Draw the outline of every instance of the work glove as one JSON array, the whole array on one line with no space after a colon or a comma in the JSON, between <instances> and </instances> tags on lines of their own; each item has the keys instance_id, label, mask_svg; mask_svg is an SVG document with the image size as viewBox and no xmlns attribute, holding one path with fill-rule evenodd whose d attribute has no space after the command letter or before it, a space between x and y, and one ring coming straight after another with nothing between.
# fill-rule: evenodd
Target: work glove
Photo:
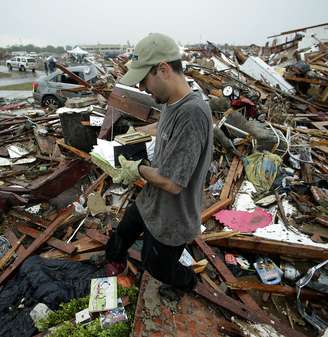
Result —
<instances>
[{"instance_id":1,"label":"work glove","mask_svg":"<svg viewBox=\"0 0 328 337\"><path fill-rule=\"evenodd\" d=\"M142 160L135 161L131 160L127 160L123 155L119 155L119 160L121 167L119 170L118 168L119 174L114 177L113 178L113 182L116 183L122 183L126 185L132 184L133 183L137 180L141 178L141 176L138 169L141 164L149 166L149 162L146 160L140 159Z\"/></svg>"},{"instance_id":2,"label":"work glove","mask_svg":"<svg viewBox=\"0 0 328 337\"><path fill-rule=\"evenodd\" d=\"M117 169L112 166L108 161L102 158L102 157L95 153L92 152L90 153L91 157L91 161L97 166L103 170L103 171L114 179L116 177L120 174L120 169Z\"/></svg>"}]
</instances>

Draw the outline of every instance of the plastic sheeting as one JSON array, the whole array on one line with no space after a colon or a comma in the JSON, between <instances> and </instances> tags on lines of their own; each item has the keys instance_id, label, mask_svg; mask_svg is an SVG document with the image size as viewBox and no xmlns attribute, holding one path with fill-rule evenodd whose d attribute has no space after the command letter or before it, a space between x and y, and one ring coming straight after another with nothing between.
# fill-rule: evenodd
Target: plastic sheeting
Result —
<instances>
[{"instance_id":1,"label":"plastic sheeting","mask_svg":"<svg viewBox=\"0 0 328 337\"><path fill-rule=\"evenodd\" d=\"M256 152L243 158L243 162L245 169L246 175L248 180L252 182L258 192L264 192L269 191L277 175L280 166L283 160L277 155L267 152L262 153Z\"/></svg>"},{"instance_id":2,"label":"plastic sheeting","mask_svg":"<svg viewBox=\"0 0 328 337\"><path fill-rule=\"evenodd\" d=\"M45 259L38 256L34 256L27 259L14 278L7 282L0 292L0 315L1 319L0 332L0 337L30 337L37 333L37 331L29 314L35 305L39 303L45 303L51 310L56 310L61 303L66 302L73 298L78 298L89 294L90 288L90 279L96 277L101 277L105 275L103 271L97 271L97 267L88 263L76 262L70 262L62 260L55 260Z\"/></svg>"}]
</instances>

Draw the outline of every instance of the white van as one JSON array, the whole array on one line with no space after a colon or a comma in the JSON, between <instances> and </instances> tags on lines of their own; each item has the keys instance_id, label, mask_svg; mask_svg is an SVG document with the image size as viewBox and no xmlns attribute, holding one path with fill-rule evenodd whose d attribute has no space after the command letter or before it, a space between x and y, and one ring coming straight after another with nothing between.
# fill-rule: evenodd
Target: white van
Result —
<instances>
[{"instance_id":1,"label":"white van","mask_svg":"<svg viewBox=\"0 0 328 337\"><path fill-rule=\"evenodd\" d=\"M31 57L27 57L17 56L11 59L6 61L6 64L9 70L10 71L11 71L15 68L19 70L20 71L32 70L32 72L34 72L36 67L36 59Z\"/></svg>"}]
</instances>

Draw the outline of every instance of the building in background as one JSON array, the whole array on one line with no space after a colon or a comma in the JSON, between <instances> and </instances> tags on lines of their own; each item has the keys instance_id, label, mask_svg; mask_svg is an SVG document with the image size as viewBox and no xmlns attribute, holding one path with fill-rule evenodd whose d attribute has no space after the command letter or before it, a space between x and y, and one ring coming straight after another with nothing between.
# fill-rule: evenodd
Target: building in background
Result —
<instances>
[{"instance_id":1,"label":"building in background","mask_svg":"<svg viewBox=\"0 0 328 337\"><path fill-rule=\"evenodd\" d=\"M79 47L84 50L90 53L91 54L101 54L105 56L106 57L115 57L121 54L122 54L134 51L133 50L130 45L126 44L83 44L79 45Z\"/></svg>"}]
</instances>

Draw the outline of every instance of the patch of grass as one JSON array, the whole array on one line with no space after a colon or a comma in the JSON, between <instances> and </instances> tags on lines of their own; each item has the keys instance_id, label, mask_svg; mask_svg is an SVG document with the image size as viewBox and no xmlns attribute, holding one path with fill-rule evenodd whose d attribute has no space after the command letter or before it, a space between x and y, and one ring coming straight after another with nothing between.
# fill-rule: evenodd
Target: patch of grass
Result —
<instances>
[{"instance_id":1,"label":"patch of grass","mask_svg":"<svg viewBox=\"0 0 328 337\"><path fill-rule=\"evenodd\" d=\"M12 77L12 73L8 73L0 72L0 79L5 78L11 78Z\"/></svg>"},{"instance_id":2,"label":"patch of grass","mask_svg":"<svg viewBox=\"0 0 328 337\"><path fill-rule=\"evenodd\" d=\"M78 299L73 299L67 303L61 304L59 310L51 313L45 318L38 321L36 325L39 330L43 332L52 327L57 327L49 336L54 337L65 337L69 336L78 337L128 337L132 329L138 294L138 289L135 287L127 289L118 285L118 297L128 296L130 303L126 308L128 318L128 322L120 322L115 324L108 328L102 329L98 318L86 325L80 325L82 324L75 325L72 321L75 317L75 313L88 307L89 301L89 296Z\"/></svg>"},{"instance_id":3,"label":"patch of grass","mask_svg":"<svg viewBox=\"0 0 328 337\"><path fill-rule=\"evenodd\" d=\"M27 91L31 90L32 92L32 82L28 82L28 83L15 84L11 85L0 86L0 90L6 91L9 90L18 90Z\"/></svg>"}]
</instances>

